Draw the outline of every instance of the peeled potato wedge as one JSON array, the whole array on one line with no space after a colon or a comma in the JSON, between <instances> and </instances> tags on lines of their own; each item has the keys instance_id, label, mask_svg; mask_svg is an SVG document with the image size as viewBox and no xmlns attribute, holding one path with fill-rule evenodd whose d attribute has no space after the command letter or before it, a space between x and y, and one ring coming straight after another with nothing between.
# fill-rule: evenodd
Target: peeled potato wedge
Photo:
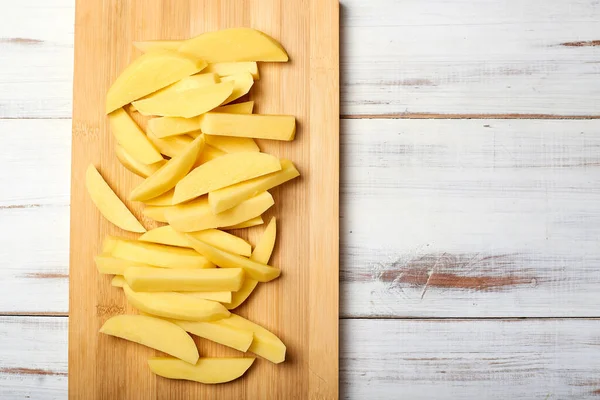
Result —
<instances>
[{"instance_id":1,"label":"peeled potato wedge","mask_svg":"<svg viewBox=\"0 0 600 400\"><path fill-rule=\"evenodd\" d=\"M301 175L290 160L283 159L279 161L281 162L282 170L246 181L214 191L208 193L208 201L214 213L220 213L234 207L244 201L255 196L260 193L282 184Z\"/></svg>"},{"instance_id":2,"label":"peeled potato wedge","mask_svg":"<svg viewBox=\"0 0 600 400\"><path fill-rule=\"evenodd\" d=\"M290 141L294 139L296 130L295 117L286 115L236 114L230 114L215 112L208 112L203 117L200 125L202 132L212 135L242 137L277 140Z\"/></svg>"},{"instance_id":3,"label":"peeled potato wedge","mask_svg":"<svg viewBox=\"0 0 600 400\"><path fill-rule=\"evenodd\" d=\"M204 149L202 153L199 156L196 162L195 167L199 166L224 155L228 154L207 144Z\"/></svg>"},{"instance_id":4,"label":"peeled potato wedge","mask_svg":"<svg viewBox=\"0 0 600 400\"><path fill-rule=\"evenodd\" d=\"M174 189L171 189L161 195L144 201L145 206L169 206L173 205L172 202L172 198L174 194Z\"/></svg>"},{"instance_id":5,"label":"peeled potato wedge","mask_svg":"<svg viewBox=\"0 0 600 400\"><path fill-rule=\"evenodd\" d=\"M229 382L241 377L250 367L254 361L254 358L200 358L194 366L176 359L164 357L156 357L148 360L148 364L152 372L160 376L167 378L193 381L208 384L215 384Z\"/></svg>"},{"instance_id":6,"label":"peeled potato wedge","mask_svg":"<svg viewBox=\"0 0 600 400\"><path fill-rule=\"evenodd\" d=\"M224 62L256 61L273 62L284 62L288 61L288 55L280 44L269 36L257 30L249 28L231 28L202 34L187 40L182 43L178 50L182 53L190 54L211 63Z\"/></svg>"},{"instance_id":7,"label":"peeled potato wedge","mask_svg":"<svg viewBox=\"0 0 600 400\"><path fill-rule=\"evenodd\" d=\"M164 161L158 150L153 145L141 129L124 109L120 108L107 115L111 126L111 130L117 141L133 158L141 163L148 165Z\"/></svg>"},{"instance_id":8,"label":"peeled potato wedge","mask_svg":"<svg viewBox=\"0 0 600 400\"><path fill-rule=\"evenodd\" d=\"M171 321L189 333L235 349L243 352L247 352L252 343L254 338L253 332L249 330L242 330L225 325L208 322L198 322L174 320Z\"/></svg>"},{"instance_id":9,"label":"peeled potato wedge","mask_svg":"<svg viewBox=\"0 0 600 400\"><path fill-rule=\"evenodd\" d=\"M145 180L130 193L130 200L143 201L154 198L163 194L173 188L184 177L188 174L198 157L199 152L203 149L205 142L204 136L202 134L192 142L183 152L172 158L157 171Z\"/></svg>"},{"instance_id":10,"label":"peeled potato wedge","mask_svg":"<svg viewBox=\"0 0 600 400\"><path fill-rule=\"evenodd\" d=\"M216 229L209 229L196 232L191 232L190 235L220 249L244 256L251 256L251 245L243 239L229 233ZM156 228L149 231L142 235L138 240L180 247L191 247L185 235L176 231L172 226L168 225L162 227Z\"/></svg>"},{"instance_id":11,"label":"peeled potato wedge","mask_svg":"<svg viewBox=\"0 0 600 400\"><path fill-rule=\"evenodd\" d=\"M86 188L93 202L104 217L112 223L120 228L128 231L141 233L147 231L112 190L94 166L91 163L86 170Z\"/></svg>"},{"instance_id":12,"label":"peeled potato wedge","mask_svg":"<svg viewBox=\"0 0 600 400\"><path fill-rule=\"evenodd\" d=\"M118 337L141 344L173 356L187 363L195 364L199 357L197 348L192 338L182 328L171 322L161 319L149 316L135 315L118 315L107 320L101 328L100 333Z\"/></svg>"},{"instance_id":13,"label":"peeled potato wedge","mask_svg":"<svg viewBox=\"0 0 600 400\"><path fill-rule=\"evenodd\" d=\"M203 256L190 249L176 247L125 239L112 237L114 244L110 250L110 254L114 257L126 260L164 268L181 268L185 269L200 268L212 268L215 266Z\"/></svg>"},{"instance_id":14,"label":"peeled potato wedge","mask_svg":"<svg viewBox=\"0 0 600 400\"><path fill-rule=\"evenodd\" d=\"M239 73L246 72L251 73L253 80L259 80L260 77L257 62L224 62L222 63L216 63L208 64L204 71L217 73L221 77L239 74Z\"/></svg>"},{"instance_id":15,"label":"peeled potato wedge","mask_svg":"<svg viewBox=\"0 0 600 400\"><path fill-rule=\"evenodd\" d=\"M264 220L263 220L262 216L257 216L259 217L256 217L238 224L233 225L225 227L221 228L225 230L230 230L247 228L256 226L264 224Z\"/></svg>"},{"instance_id":16,"label":"peeled potato wedge","mask_svg":"<svg viewBox=\"0 0 600 400\"><path fill-rule=\"evenodd\" d=\"M106 99L106 114L110 113L123 106L178 81L183 78L201 71L208 64L204 60L182 53L164 50L149 52L139 57L126 67L109 89Z\"/></svg>"},{"instance_id":17,"label":"peeled potato wedge","mask_svg":"<svg viewBox=\"0 0 600 400\"><path fill-rule=\"evenodd\" d=\"M275 203L272 197L267 191L240 204L220 214L214 214L210 206L206 197L200 199L189 203L169 207L165 207L165 216L169 224L176 230L180 232L194 232L214 228L227 227L247 221L260 215L272 206Z\"/></svg>"},{"instance_id":18,"label":"peeled potato wedge","mask_svg":"<svg viewBox=\"0 0 600 400\"><path fill-rule=\"evenodd\" d=\"M99 273L106 274L123 275L126 268L134 266L139 267L153 267L155 266L143 263L132 262L132 261L121 259L115 257L110 253L103 253L95 257L95 263L97 267Z\"/></svg>"},{"instance_id":19,"label":"peeled potato wedge","mask_svg":"<svg viewBox=\"0 0 600 400\"><path fill-rule=\"evenodd\" d=\"M137 292L169 292L173 291L177 292L230 291L237 291L241 286L244 279L244 272L241 268L233 269L214 268L206 269L170 269L158 268L130 267L125 270L124 275L126 281L131 289Z\"/></svg>"},{"instance_id":20,"label":"peeled potato wedge","mask_svg":"<svg viewBox=\"0 0 600 400\"><path fill-rule=\"evenodd\" d=\"M259 152L260 150L258 146L252 138L244 138L221 136L213 136L205 135L206 143L210 145L215 148L227 153L246 152Z\"/></svg>"},{"instance_id":21,"label":"peeled potato wedge","mask_svg":"<svg viewBox=\"0 0 600 400\"><path fill-rule=\"evenodd\" d=\"M284 343L274 334L263 327L235 314L231 314L230 317L214 322L216 324L227 326L237 329L243 330L252 331L254 335L254 339L252 344L248 350L274 363L280 363L285 361L286 347Z\"/></svg>"},{"instance_id":22,"label":"peeled potato wedge","mask_svg":"<svg viewBox=\"0 0 600 400\"><path fill-rule=\"evenodd\" d=\"M117 275L113 277L111 281L111 286L116 287L122 288L126 282L123 276L121 275Z\"/></svg>"},{"instance_id":23,"label":"peeled potato wedge","mask_svg":"<svg viewBox=\"0 0 600 400\"><path fill-rule=\"evenodd\" d=\"M130 171L139 176L146 178L151 175L159 169L167 161L163 160L152 164L144 164L140 162L128 153L118 142L115 146L115 152L120 163L126 168Z\"/></svg>"},{"instance_id":24,"label":"peeled potato wedge","mask_svg":"<svg viewBox=\"0 0 600 400\"><path fill-rule=\"evenodd\" d=\"M203 299L210 300L222 303L230 303L232 298L232 292L228 291L214 291L210 292L184 292L185 294Z\"/></svg>"},{"instance_id":25,"label":"peeled potato wedge","mask_svg":"<svg viewBox=\"0 0 600 400\"><path fill-rule=\"evenodd\" d=\"M214 112L228 113L241 114L252 114L254 105L254 101L248 101L244 102L231 104L219 107L214 110Z\"/></svg>"},{"instance_id":26,"label":"peeled potato wedge","mask_svg":"<svg viewBox=\"0 0 600 400\"><path fill-rule=\"evenodd\" d=\"M272 217L264 232L251 255L250 259L263 264L268 264L275 245L276 235L276 221L275 217ZM232 301L224 305L230 310L235 309L245 301L253 291L259 282L251 278L246 278L243 283L240 289L232 294Z\"/></svg>"},{"instance_id":27,"label":"peeled potato wedge","mask_svg":"<svg viewBox=\"0 0 600 400\"><path fill-rule=\"evenodd\" d=\"M145 53L156 50L164 50L177 51L181 45L183 41L179 40L156 40L152 41L141 41L133 42L134 47L141 51Z\"/></svg>"},{"instance_id":28,"label":"peeled potato wedge","mask_svg":"<svg viewBox=\"0 0 600 400\"><path fill-rule=\"evenodd\" d=\"M243 96L249 92L254 83L254 80L252 76L249 72L244 72L233 75L226 76L221 79L222 82L234 82L234 87L231 94L229 96L222 104L226 104L231 102Z\"/></svg>"},{"instance_id":29,"label":"peeled potato wedge","mask_svg":"<svg viewBox=\"0 0 600 400\"><path fill-rule=\"evenodd\" d=\"M152 144L157 148L159 152L167 156L172 158L183 152L191 143L194 139L188 136L183 135L168 137L163 139L159 138L155 135L151 129L148 129L146 133L147 137Z\"/></svg>"},{"instance_id":30,"label":"peeled potato wedge","mask_svg":"<svg viewBox=\"0 0 600 400\"><path fill-rule=\"evenodd\" d=\"M170 91L166 91L149 98L136 101L132 103L140 114L144 115L155 115L162 116L191 118L207 112L221 105L232 93L235 86L235 82L229 81L216 84L174 92Z\"/></svg>"},{"instance_id":31,"label":"peeled potato wedge","mask_svg":"<svg viewBox=\"0 0 600 400\"><path fill-rule=\"evenodd\" d=\"M281 165L279 160L275 157L266 153L252 152L238 152L224 155L208 162L194 169L176 185L173 200L174 204L178 204L190 200L218 189L273 172L281 170Z\"/></svg>"},{"instance_id":32,"label":"peeled potato wedge","mask_svg":"<svg viewBox=\"0 0 600 400\"><path fill-rule=\"evenodd\" d=\"M146 313L156 316L175 319L197 321L215 321L229 316L229 311L220 303L191 296L179 293L165 292L147 293L149 292L134 292L126 283L123 288L128 302L135 308Z\"/></svg>"},{"instance_id":33,"label":"peeled potato wedge","mask_svg":"<svg viewBox=\"0 0 600 400\"><path fill-rule=\"evenodd\" d=\"M280 275L281 271L277 268L248 259L244 257L223 251L196 239L189 235L187 236L193 248L212 262L222 268L243 268L249 277L260 282L267 282L276 278Z\"/></svg>"},{"instance_id":34,"label":"peeled potato wedge","mask_svg":"<svg viewBox=\"0 0 600 400\"><path fill-rule=\"evenodd\" d=\"M168 207L162 206L147 206L143 209L142 213L147 217L155 221L160 222L167 222L167 219L165 213Z\"/></svg>"}]
</instances>

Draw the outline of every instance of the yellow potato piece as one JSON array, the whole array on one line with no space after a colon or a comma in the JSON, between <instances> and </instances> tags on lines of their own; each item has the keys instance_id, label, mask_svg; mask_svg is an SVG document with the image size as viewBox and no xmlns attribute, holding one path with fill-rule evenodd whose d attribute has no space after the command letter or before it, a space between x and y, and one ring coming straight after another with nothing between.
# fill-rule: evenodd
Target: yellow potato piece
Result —
<instances>
[{"instance_id":1,"label":"yellow potato piece","mask_svg":"<svg viewBox=\"0 0 600 400\"><path fill-rule=\"evenodd\" d=\"M269 36L257 30L249 28L232 28L202 34L183 42L179 48L180 52L190 54L207 61L208 63L249 61L282 62L288 61L288 55L280 44Z\"/></svg>"},{"instance_id":2,"label":"yellow potato piece","mask_svg":"<svg viewBox=\"0 0 600 400\"><path fill-rule=\"evenodd\" d=\"M230 230L247 228L256 226L264 224L264 220L263 220L262 216L257 216L259 217L256 217L238 224L233 225L221 228L225 230Z\"/></svg>"},{"instance_id":3,"label":"yellow potato piece","mask_svg":"<svg viewBox=\"0 0 600 400\"><path fill-rule=\"evenodd\" d=\"M188 136L181 135L177 136L168 137L163 139L159 138L149 128L146 134L151 143L158 149L160 153L172 158L183 152L191 143L194 139Z\"/></svg>"},{"instance_id":4,"label":"yellow potato piece","mask_svg":"<svg viewBox=\"0 0 600 400\"><path fill-rule=\"evenodd\" d=\"M275 245L276 235L276 220L273 216L255 248L250 258L255 261L264 264L268 264ZM258 281L250 278L246 278L243 283L241 288L237 291L233 293L231 302L224 304L229 310L235 309L245 301L253 291L257 285Z\"/></svg>"},{"instance_id":5,"label":"yellow potato piece","mask_svg":"<svg viewBox=\"0 0 600 400\"><path fill-rule=\"evenodd\" d=\"M205 144L205 140L203 134L197 138L180 154L172 158L157 171L145 180L130 193L130 200L142 201L154 198L163 194L173 188L181 179L187 175L196 161Z\"/></svg>"},{"instance_id":6,"label":"yellow potato piece","mask_svg":"<svg viewBox=\"0 0 600 400\"><path fill-rule=\"evenodd\" d=\"M191 244L195 250L202 254L212 262L222 268L243 268L249 277L260 282L267 282L276 278L280 275L281 271L277 268L272 267L235 254L229 253L211 246L188 235Z\"/></svg>"},{"instance_id":7,"label":"yellow potato piece","mask_svg":"<svg viewBox=\"0 0 600 400\"><path fill-rule=\"evenodd\" d=\"M254 80L259 80L260 77L257 62L223 62L221 63L216 63L208 64L204 71L207 72L213 72L217 74L222 77L232 75L238 74L243 72L247 72L251 74Z\"/></svg>"},{"instance_id":8,"label":"yellow potato piece","mask_svg":"<svg viewBox=\"0 0 600 400\"><path fill-rule=\"evenodd\" d=\"M290 160L281 159L282 170L246 181L208 193L208 200L213 212L220 213L233 207L248 199L253 197L260 193L270 189L297 177L300 175L298 171Z\"/></svg>"},{"instance_id":9,"label":"yellow potato piece","mask_svg":"<svg viewBox=\"0 0 600 400\"><path fill-rule=\"evenodd\" d=\"M143 267L154 267L153 265L142 263L133 262L128 260L120 259L115 257L109 252L103 253L94 258L99 273L106 274L123 275L126 268L134 266Z\"/></svg>"},{"instance_id":10,"label":"yellow potato piece","mask_svg":"<svg viewBox=\"0 0 600 400\"><path fill-rule=\"evenodd\" d=\"M192 171L176 185L173 200L174 204L178 204L193 199L209 192L247 180L273 172L281 170L281 165L279 160L275 157L268 154L256 152L239 152L224 155L199 166Z\"/></svg>"},{"instance_id":11,"label":"yellow potato piece","mask_svg":"<svg viewBox=\"0 0 600 400\"><path fill-rule=\"evenodd\" d=\"M234 82L234 87L232 92L229 96L223 103L224 105L231 102L243 96L249 92L254 83L254 80L252 76L249 72L243 72L241 73L224 77L220 80L223 82Z\"/></svg>"},{"instance_id":12,"label":"yellow potato piece","mask_svg":"<svg viewBox=\"0 0 600 400\"><path fill-rule=\"evenodd\" d=\"M113 191L93 165L91 164L87 167L85 182L87 190L93 202L96 206L101 214L109 221L122 229L133 232L146 232L146 230Z\"/></svg>"},{"instance_id":13,"label":"yellow potato piece","mask_svg":"<svg viewBox=\"0 0 600 400\"><path fill-rule=\"evenodd\" d=\"M172 200L172 198L174 194L174 189L172 189L168 191L161 195L144 201L144 204L148 206L169 206L173 205Z\"/></svg>"},{"instance_id":14,"label":"yellow potato piece","mask_svg":"<svg viewBox=\"0 0 600 400\"><path fill-rule=\"evenodd\" d=\"M253 341L254 336L252 331L233 328L226 325L207 322L197 322L173 320L171 321L189 333L235 349L243 352L247 352Z\"/></svg>"},{"instance_id":15,"label":"yellow potato piece","mask_svg":"<svg viewBox=\"0 0 600 400\"><path fill-rule=\"evenodd\" d=\"M121 275L115 275L111 281L111 286L116 287L122 288L126 282L123 276Z\"/></svg>"},{"instance_id":16,"label":"yellow potato piece","mask_svg":"<svg viewBox=\"0 0 600 400\"><path fill-rule=\"evenodd\" d=\"M241 286L244 279L244 272L241 268L233 269L214 268L204 269L171 269L139 267L130 267L125 270L124 276L130 288L137 292L203 292L226 291L237 291Z\"/></svg>"},{"instance_id":17,"label":"yellow potato piece","mask_svg":"<svg viewBox=\"0 0 600 400\"><path fill-rule=\"evenodd\" d=\"M224 155L228 153L226 153L213 147L209 145L205 145L205 147L203 151L199 156L196 162L195 167L199 166Z\"/></svg>"},{"instance_id":18,"label":"yellow potato piece","mask_svg":"<svg viewBox=\"0 0 600 400\"><path fill-rule=\"evenodd\" d=\"M120 161L122 165L130 171L139 176L146 178L151 175L159 169L167 160L163 160L152 164L146 164L142 163L137 160L126 151L122 146L117 143L115 146L115 152L119 161Z\"/></svg>"},{"instance_id":19,"label":"yellow potato piece","mask_svg":"<svg viewBox=\"0 0 600 400\"><path fill-rule=\"evenodd\" d=\"M259 152L260 150L258 146L252 138L244 138L221 136L215 136L205 135L206 143L210 145L215 148L227 153L246 152Z\"/></svg>"},{"instance_id":20,"label":"yellow potato piece","mask_svg":"<svg viewBox=\"0 0 600 400\"><path fill-rule=\"evenodd\" d=\"M228 291L216 291L212 292L183 292L186 294L203 299L210 300L222 303L230 303L232 298L232 292Z\"/></svg>"},{"instance_id":21,"label":"yellow potato piece","mask_svg":"<svg viewBox=\"0 0 600 400\"><path fill-rule=\"evenodd\" d=\"M138 343L171 355L188 363L195 364L199 357L197 348L192 338L182 328L171 322L161 319L149 316L135 315L118 315L107 320L101 328L99 332L109 335L114 336Z\"/></svg>"},{"instance_id":22,"label":"yellow potato piece","mask_svg":"<svg viewBox=\"0 0 600 400\"><path fill-rule=\"evenodd\" d=\"M167 219L165 215L166 209L169 207L161 206L146 206L142 211L142 212L146 217L150 218L155 221L160 222L167 222Z\"/></svg>"},{"instance_id":23,"label":"yellow potato piece","mask_svg":"<svg viewBox=\"0 0 600 400\"><path fill-rule=\"evenodd\" d=\"M229 233L216 229L209 229L196 232L191 232L190 235L211 245L226 251L245 256L251 256L251 245L243 239ZM151 230L142 235L138 240L180 247L191 247L185 235L176 231L172 226L168 225L167 226L159 227Z\"/></svg>"},{"instance_id":24,"label":"yellow potato piece","mask_svg":"<svg viewBox=\"0 0 600 400\"><path fill-rule=\"evenodd\" d=\"M296 130L295 117L286 115L236 114L231 114L215 112L208 112L203 117L200 125L202 132L212 135L243 137L290 141L294 139Z\"/></svg>"},{"instance_id":25,"label":"yellow potato piece","mask_svg":"<svg viewBox=\"0 0 600 400\"><path fill-rule=\"evenodd\" d=\"M147 53L139 57L126 67L109 89L106 100L106 114L110 113L123 106L156 91L174 83L183 78L197 73L206 67L206 61L184 54L172 51L161 50Z\"/></svg>"},{"instance_id":26,"label":"yellow potato piece","mask_svg":"<svg viewBox=\"0 0 600 400\"><path fill-rule=\"evenodd\" d=\"M267 191L240 204L222 213L215 215L212 211L205 196L200 199L192 202L176 206L166 207L165 216L169 224L176 230L180 232L195 232L213 228L228 227L243 222L260 215L273 205L274 201L271 195Z\"/></svg>"},{"instance_id":27,"label":"yellow potato piece","mask_svg":"<svg viewBox=\"0 0 600 400\"><path fill-rule=\"evenodd\" d=\"M111 253L117 245L117 244L119 240L117 237L111 236L106 236L103 241L102 246L102 251L103 255L111 256Z\"/></svg>"},{"instance_id":28,"label":"yellow potato piece","mask_svg":"<svg viewBox=\"0 0 600 400\"><path fill-rule=\"evenodd\" d=\"M148 123L148 129L152 131L157 138L162 138L184 134L199 130L202 116L198 116L190 118L172 117L160 117L151 119ZM254 102L251 101L228 105L215 108L213 111L227 113L236 113L251 114L253 109Z\"/></svg>"},{"instance_id":29,"label":"yellow potato piece","mask_svg":"<svg viewBox=\"0 0 600 400\"><path fill-rule=\"evenodd\" d=\"M231 314L230 317L214 322L216 324L227 326L237 329L243 330L252 331L254 335L254 339L252 344L248 350L274 363L282 363L285 359L286 347L282 341L274 334L263 327L244 318L235 314Z\"/></svg>"},{"instance_id":30,"label":"yellow potato piece","mask_svg":"<svg viewBox=\"0 0 600 400\"><path fill-rule=\"evenodd\" d=\"M120 108L108 115L109 121L111 126L111 130L117 141L132 157L141 163L149 165L163 161L163 157L140 128L124 109Z\"/></svg>"},{"instance_id":31,"label":"yellow potato piece","mask_svg":"<svg viewBox=\"0 0 600 400\"><path fill-rule=\"evenodd\" d=\"M152 51L159 50L166 50L177 51L183 42L182 40L156 40L152 41L141 41L133 42L134 47L141 51L145 53Z\"/></svg>"},{"instance_id":32,"label":"yellow potato piece","mask_svg":"<svg viewBox=\"0 0 600 400\"><path fill-rule=\"evenodd\" d=\"M229 316L229 311L220 303L191 296L179 293L165 292L157 292L153 293L145 292L134 292L126 283L123 287L128 302L135 308L146 313L157 316L182 320L201 321L215 321Z\"/></svg>"},{"instance_id":33,"label":"yellow potato piece","mask_svg":"<svg viewBox=\"0 0 600 400\"><path fill-rule=\"evenodd\" d=\"M242 376L250 367L254 361L254 358L200 358L194 366L176 359L164 357L156 357L148 360L148 364L151 371L155 374L166 378L193 381L205 384L214 384L230 382Z\"/></svg>"},{"instance_id":34,"label":"yellow potato piece","mask_svg":"<svg viewBox=\"0 0 600 400\"><path fill-rule=\"evenodd\" d=\"M231 95L236 83L232 81L206 86L178 91L177 92L167 91L156 95L150 98L140 100L131 103L136 107L137 111L143 115L152 115L190 118L207 112L219 106Z\"/></svg>"},{"instance_id":35,"label":"yellow potato piece","mask_svg":"<svg viewBox=\"0 0 600 400\"><path fill-rule=\"evenodd\" d=\"M215 266L203 256L190 249L176 247L119 238L112 238L115 242L110 252L113 257L144 264L165 268L181 268L185 269L200 268L212 268Z\"/></svg>"}]
</instances>

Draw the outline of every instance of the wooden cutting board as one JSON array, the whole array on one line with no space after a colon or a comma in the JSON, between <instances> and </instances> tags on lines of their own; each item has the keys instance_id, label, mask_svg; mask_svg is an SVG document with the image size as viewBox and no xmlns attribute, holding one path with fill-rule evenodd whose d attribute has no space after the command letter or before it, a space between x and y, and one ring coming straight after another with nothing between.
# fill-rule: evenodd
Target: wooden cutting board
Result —
<instances>
[{"instance_id":1,"label":"wooden cutting board","mask_svg":"<svg viewBox=\"0 0 600 400\"><path fill-rule=\"evenodd\" d=\"M338 396L338 251L339 132L339 6L336 0L77 0L76 7L72 161L69 353L69 398L76 399L331 399ZM101 217L86 193L84 182L85 169L92 162L120 197L126 199L129 192L141 180L120 165L114 153L115 141L109 130L104 112L104 100L108 87L128 63L140 54L131 44L135 40L184 39L200 33L228 27L253 27L273 36L287 49L291 61L286 64L260 64L261 79L254 86L250 98L256 101L256 113L294 114L299 124L295 142L259 141L262 150L295 161L302 178L272 190L277 204L265 217L278 217L278 241L272 264L282 269L281 279L260 286L238 313L274 331L287 344L287 361L279 366L259 358L243 378L228 384L212 385L170 380L154 376L147 367L146 360L157 352L139 345L97 333L103 322L113 315L136 312L127 305L121 290L110 287L110 277L98 275L92 258L100 252L101 241L108 234L135 237L120 230ZM203 340L197 340L201 356L243 356L240 352ZM263 226L239 232L254 243L263 230ZM153 223L141 217L141 207L125 201L148 229Z\"/></svg>"}]
</instances>

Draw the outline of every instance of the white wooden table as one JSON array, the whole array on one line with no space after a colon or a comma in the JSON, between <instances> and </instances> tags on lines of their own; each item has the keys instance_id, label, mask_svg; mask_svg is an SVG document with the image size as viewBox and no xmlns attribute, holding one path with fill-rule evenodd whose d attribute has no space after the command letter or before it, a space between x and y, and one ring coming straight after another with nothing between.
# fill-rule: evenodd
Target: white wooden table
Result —
<instances>
[{"instance_id":1,"label":"white wooden table","mask_svg":"<svg viewBox=\"0 0 600 400\"><path fill-rule=\"evenodd\" d=\"M585 399L600 395L600 197L600 0L342 0L342 157L341 386L343 399ZM74 0L0 0L0 311L0 399L66 399L67 392L68 247L71 107Z\"/></svg>"}]
</instances>

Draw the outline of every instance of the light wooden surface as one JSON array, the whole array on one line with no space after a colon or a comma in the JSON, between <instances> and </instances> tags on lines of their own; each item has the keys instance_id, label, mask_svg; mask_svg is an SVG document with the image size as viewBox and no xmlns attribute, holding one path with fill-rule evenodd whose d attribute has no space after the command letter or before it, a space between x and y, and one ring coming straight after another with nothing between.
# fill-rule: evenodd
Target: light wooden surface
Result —
<instances>
[{"instance_id":1,"label":"light wooden surface","mask_svg":"<svg viewBox=\"0 0 600 400\"><path fill-rule=\"evenodd\" d=\"M571 317L599 317L598 157L600 121L542 121L538 118L598 118L600 47L596 21L600 18L600 5L595 0L507 1L495 0L426 2L382 0L375 1L345 0L341 1L341 54L342 110L341 141L341 291L340 392L342 398L447 398L584 399L598 396L598 320ZM0 398L66 399L66 317L31 317L36 314L67 315L70 125L74 1L70 0L33 0L16 2L1 1L0 30L0 173L0 264L0 314L7 315L0 323L0 356ZM435 121L411 120L424 117L443 118ZM513 316L521 320L493 319ZM401 317L434 319L406 320Z\"/></svg>"},{"instance_id":2,"label":"light wooden surface","mask_svg":"<svg viewBox=\"0 0 600 400\"><path fill-rule=\"evenodd\" d=\"M339 177L339 26L337 2L315 0L309 3L269 0L240 2L236 0L152 1L95 1L77 0L75 23L75 53L71 196L69 335L69 398L74 399L174 399L203 398L246 399L337 398L338 392ZM302 178L273 191L276 204L268 214L278 216L278 245L270 264L283 269L281 278L259 287L239 313L275 332L287 345L286 362L278 365L259 359L243 378L226 385L200 385L193 382L167 380L153 375L147 367L147 357L159 353L97 332L110 316L134 311L126 303L122 291L111 287L108 277L98 275L93 261L105 236L125 234L101 216L87 194L84 179L86 167L92 162L122 200L140 182L140 178L126 170L114 155L114 138L110 132L103 104L109 85L138 53L130 43L134 41L165 38L179 39L214 30L240 26L251 26L273 36L284 45L291 61L285 64L261 64L261 79L254 87L251 96L257 103L257 112L268 114L287 114L296 116L298 127L294 142L260 141L261 149L268 153L293 160L301 172ZM207 341L199 341L201 356L242 356L236 352ZM256 239L264 226L250 232L250 239ZM143 207L134 202L132 211L139 216Z\"/></svg>"}]
</instances>

